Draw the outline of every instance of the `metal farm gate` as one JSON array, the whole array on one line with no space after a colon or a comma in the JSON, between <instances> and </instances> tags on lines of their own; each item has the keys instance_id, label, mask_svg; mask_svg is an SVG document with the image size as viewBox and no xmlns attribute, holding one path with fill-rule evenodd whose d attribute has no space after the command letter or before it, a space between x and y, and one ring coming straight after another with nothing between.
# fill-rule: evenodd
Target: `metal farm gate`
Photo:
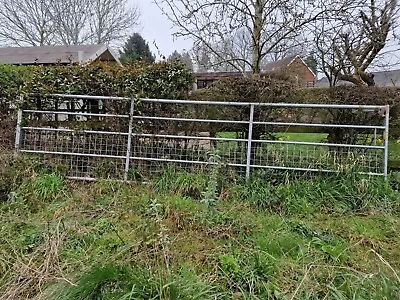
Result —
<instances>
[{"instance_id":1,"label":"metal farm gate","mask_svg":"<svg viewBox=\"0 0 400 300\"><path fill-rule=\"evenodd\" d=\"M154 99L132 99L128 98L67 95L49 95L43 109L19 109L15 147L18 152L41 155L46 162L54 164L64 169L69 178L91 180L98 178L108 178L124 180L136 179L169 167L180 170L198 170L214 164L221 164L248 178L255 172L266 169L317 172L338 172L348 170L374 175L387 175L389 118L389 106L275 103L222 102Z\"/></svg>"}]
</instances>

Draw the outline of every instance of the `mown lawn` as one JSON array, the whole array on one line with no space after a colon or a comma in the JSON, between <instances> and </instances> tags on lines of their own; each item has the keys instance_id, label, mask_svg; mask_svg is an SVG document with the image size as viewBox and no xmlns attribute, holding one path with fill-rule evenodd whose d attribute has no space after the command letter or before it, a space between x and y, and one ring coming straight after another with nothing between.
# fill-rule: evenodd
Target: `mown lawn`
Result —
<instances>
[{"instance_id":1,"label":"mown lawn","mask_svg":"<svg viewBox=\"0 0 400 300\"><path fill-rule=\"evenodd\" d=\"M347 174L313 177L293 174L271 173L247 182L231 177L220 168L211 169L208 174L192 174L167 170L146 183L139 182L126 184L109 181L90 183L66 181L52 170L35 161L21 157L3 156L1 165L0 238L0 299L264 299L400 299L400 191L400 178L394 174L385 182L383 178L365 177Z\"/></svg>"}]
</instances>

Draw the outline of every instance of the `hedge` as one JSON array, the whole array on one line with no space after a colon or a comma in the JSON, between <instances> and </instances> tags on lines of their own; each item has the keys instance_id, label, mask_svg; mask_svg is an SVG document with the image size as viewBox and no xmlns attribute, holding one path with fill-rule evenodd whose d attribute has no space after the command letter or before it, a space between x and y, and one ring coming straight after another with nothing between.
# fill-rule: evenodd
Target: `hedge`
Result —
<instances>
[{"instance_id":1,"label":"hedge","mask_svg":"<svg viewBox=\"0 0 400 300\"><path fill-rule=\"evenodd\" d=\"M54 108L54 100L43 95L57 93L108 96L163 98L186 98L192 88L195 75L182 64L176 62L159 62L154 64L138 63L121 67L115 64L95 63L88 65L22 66L0 65L0 148L4 147L9 148L13 141L15 120L12 119L16 116L15 109L23 105L35 109ZM108 106L113 109L122 111L128 109L120 103L109 102ZM109 125L96 124L103 126Z\"/></svg>"},{"instance_id":2,"label":"hedge","mask_svg":"<svg viewBox=\"0 0 400 300\"><path fill-rule=\"evenodd\" d=\"M326 88L300 88L284 81L266 78L259 79L249 78L237 78L233 79L224 79L216 82L204 89L199 90L190 97L194 100L242 102L271 103L275 102L294 103L341 104L368 105L390 105L390 131L392 136L400 137L400 88L394 87L341 86ZM310 118L318 118L331 122L353 124L366 121L381 122L382 118L376 118L376 120L365 120L367 115L360 112L356 114L349 110L330 110L320 111L318 117L316 109L311 114L309 109L299 109L297 108L290 113L297 115L293 118L301 118L303 122L310 121ZM240 110L236 107L230 107L224 110L225 118L237 118L238 116L249 115L245 108ZM272 120L288 114L289 109L282 109L268 116L264 116L264 120Z\"/></svg>"},{"instance_id":3,"label":"hedge","mask_svg":"<svg viewBox=\"0 0 400 300\"><path fill-rule=\"evenodd\" d=\"M160 62L153 64L139 63L122 67L113 64L101 63L95 63L88 65L44 66L20 66L0 65L0 91L2 108L6 107L10 102L14 102L21 94L28 100L33 94L42 95L57 93L80 94L107 96L145 97L152 98L185 98L192 87L195 75L179 62Z\"/></svg>"}]
</instances>

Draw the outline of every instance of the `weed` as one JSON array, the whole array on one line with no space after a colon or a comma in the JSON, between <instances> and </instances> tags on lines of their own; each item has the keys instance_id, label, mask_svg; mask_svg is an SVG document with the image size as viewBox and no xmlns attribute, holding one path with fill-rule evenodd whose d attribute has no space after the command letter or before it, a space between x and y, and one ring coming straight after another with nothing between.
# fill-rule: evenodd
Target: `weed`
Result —
<instances>
[{"instance_id":1,"label":"weed","mask_svg":"<svg viewBox=\"0 0 400 300\"><path fill-rule=\"evenodd\" d=\"M147 242L150 246L151 243L156 251L160 251L163 255L164 263L169 271L169 251L170 237L168 233L168 228L163 222L165 216L164 211L164 207L155 200L153 200L150 205L148 210L149 214L152 218L156 224L156 230L154 233L154 237Z\"/></svg>"},{"instance_id":2,"label":"weed","mask_svg":"<svg viewBox=\"0 0 400 300\"><path fill-rule=\"evenodd\" d=\"M101 163L94 168L94 173L96 178L105 179L118 178L120 174L120 166L119 166L114 162L105 160L105 161Z\"/></svg>"},{"instance_id":3,"label":"weed","mask_svg":"<svg viewBox=\"0 0 400 300\"><path fill-rule=\"evenodd\" d=\"M215 152L209 152L208 155L208 162L209 166L211 169L209 178L206 186L204 192L202 192L202 198L201 202L205 203L207 207L209 207L214 206L217 200L218 194L218 184L221 166L221 156L219 156L217 151L213 151Z\"/></svg>"},{"instance_id":4,"label":"weed","mask_svg":"<svg viewBox=\"0 0 400 300\"><path fill-rule=\"evenodd\" d=\"M36 212L44 205L55 200L64 194L62 194L65 188L65 182L61 176L54 174L46 174L42 175L36 175L29 177L22 181L21 185L13 191L10 192L8 196L8 201L1 206L2 211L9 211L19 215L25 214L28 212Z\"/></svg>"},{"instance_id":5,"label":"weed","mask_svg":"<svg viewBox=\"0 0 400 300\"><path fill-rule=\"evenodd\" d=\"M235 186L233 192L235 193L234 197L239 201L245 201L249 203L253 207L260 210L279 210L280 203L279 199L275 193L272 185L268 182L260 179L255 179L253 178L249 181Z\"/></svg>"},{"instance_id":6,"label":"weed","mask_svg":"<svg viewBox=\"0 0 400 300\"><path fill-rule=\"evenodd\" d=\"M75 286L71 286L57 298L61 300L62 299L86 300L93 299L117 299L132 289L130 282L132 272L129 267L116 265L107 265L105 266L98 266L94 267L79 278L78 282ZM140 281L140 274L139 272L137 280Z\"/></svg>"}]
</instances>

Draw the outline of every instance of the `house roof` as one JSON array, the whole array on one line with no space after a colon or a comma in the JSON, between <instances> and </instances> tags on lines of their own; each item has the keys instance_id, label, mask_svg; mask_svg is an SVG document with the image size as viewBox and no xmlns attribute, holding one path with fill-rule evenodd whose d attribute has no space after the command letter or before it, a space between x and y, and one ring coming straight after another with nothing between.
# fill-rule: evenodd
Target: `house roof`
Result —
<instances>
[{"instance_id":1,"label":"house roof","mask_svg":"<svg viewBox=\"0 0 400 300\"><path fill-rule=\"evenodd\" d=\"M301 55L292 55L294 56L289 56L282 59L271 62L261 66L261 71L264 72L270 72L282 69L283 68L290 66L296 59L300 60L308 69L313 75L315 77L317 76L314 72L300 56Z\"/></svg>"},{"instance_id":2,"label":"house roof","mask_svg":"<svg viewBox=\"0 0 400 300\"><path fill-rule=\"evenodd\" d=\"M261 70L265 72L273 71L278 70L282 68L286 67L292 63L295 58L300 57L298 56L288 56L290 57L285 57L285 58L270 62L266 64L261 66Z\"/></svg>"},{"instance_id":3,"label":"house roof","mask_svg":"<svg viewBox=\"0 0 400 300\"><path fill-rule=\"evenodd\" d=\"M86 63L97 60L106 61L115 61L120 64L118 59L106 45L64 45L60 46L50 46L28 47L10 47L0 48L0 63L3 64L27 65L38 64L59 64L82 63Z\"/></svg>"},{"instance_id":4,"label":"house roof","mask_svg":"<svg viewBox=\"0 0 400 300\"><path fill-rule=\"evenodd\" d=\"M385 71L375 72L371 72L374 76L375 85L384 87L385 86L391 86L391 87L395 86L399 87L400 85L400 69L396 70ZM316 86L324 87L329 86L329 82L326 77L323 78L317 81ZM338 81L337 85L352 85L352 83L343 81Z\"/></svg>"},{"instance_id":5,"label":"house roof","mask_svg":"<svg viewBox=\"0 0 400 300\"><path fill-rule=\"evenodd\" d=\"M373 72L374 76L375 84L378 86L400 86L400 70L393 70L389 71Z\"/></svg>"},{"instance_id":6,"label":"house roof","mask_svg":"<svg viewBox=\"0 0 400 300\"><path fill-rule=\"evenodd\" d=\"M296 59L300 59L303 64L309 69L312 74L316 77L315 73L313 72L299 55L294 55L262 65L260 69L260 74L261 76L270 74L272 72L290 66ZM219 79L229 77L240 77L244 74L240 72L200 72L195 74L198 79L212 80ZM246 72L246 75L251 75L251 72Z\"/></svg>"}]
</instances>

